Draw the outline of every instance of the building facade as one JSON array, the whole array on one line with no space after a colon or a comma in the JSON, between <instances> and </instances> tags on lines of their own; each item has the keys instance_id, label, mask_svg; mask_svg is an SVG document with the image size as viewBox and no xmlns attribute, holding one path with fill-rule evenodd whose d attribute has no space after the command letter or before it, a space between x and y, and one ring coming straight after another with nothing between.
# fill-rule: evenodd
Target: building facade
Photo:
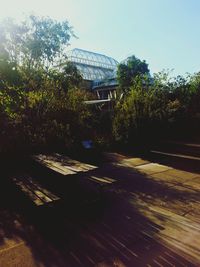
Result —
<instances>
[{"instance_id":1,"label":"building facade","mask_svg":"<svg viewBox=\"0 0 200 267\"><path fill-rule=\"evenodd\" d=\"M76 48L67 52L68 61L69 61L76 65L77 68L80 72L83 78L83 86L87 89L91 90L96 94L97 98L102 100L105 99L110 99L115 97L117 84L116 73L118 62L114 59L105 55L88 51L81 49Z\"/></svg>"}]
</instances>

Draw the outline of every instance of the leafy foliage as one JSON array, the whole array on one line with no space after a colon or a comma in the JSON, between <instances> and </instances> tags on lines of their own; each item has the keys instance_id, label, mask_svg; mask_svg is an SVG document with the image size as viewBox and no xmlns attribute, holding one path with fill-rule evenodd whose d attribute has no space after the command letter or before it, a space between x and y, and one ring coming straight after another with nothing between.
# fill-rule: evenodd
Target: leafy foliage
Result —
<instances>
[{"instance_id":1,"label":"leafy foliage","mask_svg":"<svg viewBox=\"0 0 200 267\"><path fill-rule=\"evenodd\" d=\"M117 76L118 81L119 83L119 87L123 90L121 91L126 92L130 87L131 86L134 79L136 77L139 75L149 74L148 64L144 61L142 61L133 55L133 56L127 58L126 62L122 63L118 65Z\"/></svg>"},{"instance_id":2,"label":"leafy foliage","mask_svg":"<svg viewBox=\"0 0 200 267\"><path fill-rule=\"evenodd\" d=\"M164 136L167 137L177 137L181 138L190 134L197 134L200 130L200 116L199 95L200 93L199 78L198 74L191 76L186 79L180 76L173 79L169 79L167 73L162 73L155 75L153 82L147 84L144 77L138 76L134 79L125 97L123 98L116 104L113 122L113 134L117 142L121 142L123 144L133 144L146 146Z\"/></svg>"},{"instance_id":3,"label":"leafy foliage","mask_svg":"<svg viewBox=\"0 0 200 267\"><path fill-rule=\"evenodd\" d=\"M70 38L73 34L67 22L57 22L49 18L42 18L31 16L26 21L19 25L9 18L0 25L1 30L0 59L0 151L8 153L12 151L25 151L41 149L50 149L62 147L70 147L74 142L78 142L83 129L87 129L87 120L91 118L91 113L88 107L84 103L85 100L90 98L90 94L78 89L82 79L80 74L74 65L67 63L63 68L53 67L63 55Z\"/></svg>"},{"instance_id":4,"label":"leafy foliage","mask_svg":"<svg viewBox=\"0 0 200 267\"><path fill-rule=\"evenodd\" d=\"M42 18L31 16L27 20L19 25L9 18L0 25L0 153L29 152L45 150L55 150L76 147L82 140L90 138L102 145L108 143L146 146L164 136L181 136L200 132L200 73L189 75L185 78L178 76L170 79L167 72L156 73L152 79L150 75L147 63L133 56L127 59L125 63L119 65L117 73L119 84L119 88L113 111L99 111L92 106L86 105L84 101L94 98L91 94L81 89L82 78L76 67L69 62L64 65L59 64L61 59L65 59L65 50L73 33L67 21L58 22L48 18Z\"/></svg>"},{"instance_id":5,"label":"leafy foliage","mask_svg":"<svg viewBox=\"0 0 200 267\"><path fill-rule=\"evenodd\" d=\"M54 69L55 70L51 70L50 75L50 76L53 80L55 84L55 88L59 88L64 91L67 91L68 89L76 87L76 88L80 87L81 83L82 83L83 79L79 71L74 64L70 62L66 62L64 66L59 71Z\"/></svg>"},{"instance_id":6,"label":"leafy foliage","mask_svg":"<svg viewBox=\"0 0 200 267\"><path fill-rule=\"evenodd\" d=\"M4 55L4 59L10 62L14 62L19 65L25 65L30 68L35 68L43 66L47 67L51 66L53 62L63 56L63 52L69 43L70 36L73 36L72 28L69 25L67 21L59 22L55 21L48 17L44 18L38 17L32 15L25 21L21 23L17 23L11 19L7 19L2 22L0 28L1 36L0 34L1 45L0 47L1 55Z\"/></svg>"}]
</instances>

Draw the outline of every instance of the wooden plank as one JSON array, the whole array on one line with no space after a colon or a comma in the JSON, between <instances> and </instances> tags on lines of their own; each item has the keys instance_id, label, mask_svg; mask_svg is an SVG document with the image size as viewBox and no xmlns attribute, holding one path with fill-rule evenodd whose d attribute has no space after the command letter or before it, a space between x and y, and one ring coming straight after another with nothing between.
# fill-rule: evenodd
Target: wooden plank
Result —
<instances>
[{"instance_id":1,"label":"wooden plank","mask_svg":"<svg viewBox=\"0 0 200 267\"><path fill-rule=\"evenodd\" d=\"M43 165L48 168L52 169L52 170L61 174L64 175L74 174L74 171L72 171L66 168L62 167L62 165L57 163L58 162L52 161L54 160L40 158L36 157L33 158L39 163Z\"/></svg>"},{"instance_id":2,"label":"wooden plank","mask_svg":"<svg viewBox=\"0 0 200 267\"><path fill-rule=\"evenodd\" d=\"M24 180L21 182L23 182L25 186L31 190L40 200L41 198L41 202L42 200L44 204L50 202L52 202L52 200L36 187L32 184L27 181L28 180Z\"/></svg>"},{"instance_id":3,"label":"wooden plank","mask_svg":"<svg viewBox=\"0 0 200 267\"><path fill-rule=\"evenodd\" d=\"M81 162L70 158L66 156L61 155L57 153L56 153L52 155L53 159L54 160L58 162L63 166L70 169L75 171L76 172L82 172L92 170L98 168L95 166L90 164L84 163Z\"/></svg>"},{"instance_id":4,"label":"wooden plank","mask_svg":"<svg viewBox=\"0 0 200 267\"><path fill-rule=\"evenodd\" d=\"M173 168L167 166L156 163L147 163L149 164L140 165L135 167L135 169L136 169L140 172L146 174L153 174L162 172L167 171Z\"/></svg>"},{"instance_id":5,"label":"wooden plank","mask_svg":"<svg viewBox=\"0 0 200 267\"><path fill-rule=\"evenodd\" d=\"M74 174L78 172L86 172L93 169L97 168L96 166L80 162L76 160L70 159L69 157L61 155L56 153L57 154L47 155L40 154L38 155L34 155L32 158L38 162L46 167L51 169L63 175L67 175Z\"/></svg>"},{"instance_id":6,"label":"wooden plank","mask_svg":"<svg viewBox=\"0 0 200 267\"><path fill-rule=\"evenodd\" d=\"M39 206L43 205L43 203L40 198L37 197L30 189L25 186L23 182L15 178L13 178L13 180L18 187L34 202L37 206Z\"/></svg>"},{"instance_id":7,"label":"wooden plank","mask_svg":"<svg viewBox=\"0 0 200 267\"><path fill-rule=\"evenodd\" d=\"M15 183L37 206L39 206L61 199L44 188L36 182L29 176L28 175L26 176L25 175L21 176L15 177L12 179Z\"/></svg>"},{"instance_id":8,"label":"wooden plank","mask_svg":"<svg viewBox=\"0 0 200 267\"><path fill-rule=\"evenodd\" d=\"M151 150L151 152L159 155L166 155L171 157L175 157L187 159L200 161L200 157L193 156L177 153L171 153L159 151L153 150Z\"/></svg>"},{"instance_id":9,"label":"wooden plank","mask_svg":"<svg viewBox=\"0 0 200 267\"><path fill-rule=\"evenodd\" d=\"M116 182L117 181L113 179L108 177L103 177L92 176L88 177L88 179L101 185L110 185Z\"/></svg>"},{"instance_id":10,"label":"wooden plank","mask_svg":"<svg viewBox=\"0 0 200 267\"><path fill-rule=\"evenodd\" d=\"M125 165L132 167L134 167L142 165L149 164L150 162L141 158L130 158L122 160L122 163Z\"/></svg>"},{"instance_id":11,"label":"wooden plank","mask_svg":"<svg viewBox=\"0 0 200 267\"><path fill-rule=\"evenodd\" d=\"M46 189L42 187L35 181L32 181L34 180L30 177L27 178L29 182L33 184L41 191L51 199L54 201L59 200L60 198L52 193Z\"/></svg>"},{"instance_id":12,"label":"wooden plank","mask_svg":"<svg viewBox=\"0 0 200 267\"><path fill-rule=\"evenodd\" d=\"M130 202L135 208L137 205L137 211L157 226L160 226L160 231L152 232L147 228L142 231L157 242L161 242L162 244L169 245L175 249L176 248L181 252L183 257L197 260L199 263L200 257L199 251L200 243L200 228L199 224L183 216L176 213L172 210L165 208L161 206L157 206L156 203L151 203L143 201L143 199L136 200L134 197L133 203L131 199Z\"/></svg>"}]
</instances>

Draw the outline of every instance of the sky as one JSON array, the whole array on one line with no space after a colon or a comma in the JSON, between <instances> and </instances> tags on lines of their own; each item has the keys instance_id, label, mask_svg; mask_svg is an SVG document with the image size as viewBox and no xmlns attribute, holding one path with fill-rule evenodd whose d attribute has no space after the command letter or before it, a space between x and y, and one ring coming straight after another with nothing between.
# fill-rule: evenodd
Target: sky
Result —
<instances>
[{"instance_id":1,"label":"sky","mask_svg":"<svg viewBox=\"0 0 200 267\"><path fill-rule=\"evenodd\" d=\"M75 47L101 53L112 57L119 61L119 62L129 56L134 55L142 60L146 60L149 65L151 73L162 71L163 69L174 70L173 75L183 75L200 71L200 0L96 0L0 0L0 19L7 17L13 17L19 20L32 13L36 15L45 16L49 16L57 20L68 20L69 24L73 27L74 32L78 38L71 38L69 50Z\"/></svg>"}]
</instances>

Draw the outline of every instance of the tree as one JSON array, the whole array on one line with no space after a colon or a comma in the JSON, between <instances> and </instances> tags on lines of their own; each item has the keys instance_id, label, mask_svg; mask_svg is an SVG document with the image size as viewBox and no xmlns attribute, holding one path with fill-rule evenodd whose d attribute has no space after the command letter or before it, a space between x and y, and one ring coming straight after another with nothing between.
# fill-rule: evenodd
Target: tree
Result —
<instances>
[{"instance_id":1,"label":"tree","mask_svg":"<svg viewBox=\"0 0 200 267\"><path fill-rule=\"evenodd\" d=\"M11 62L15 62L18 66L25 65L29 68L37 68L42 66L48 69L50 67L63 56L63 52L65 52L65 48L68 46L71 36L74 36L72 29L69 25L67 21L59 22L48 17L39 17L31 15L27 20L20 23L16 23L13 19L7 19L3 21L0 25L0 60L5 60L5 56L7 61Z\"/></svg>"},{"instance_id":2,"label":"tree","mask_svg":"<svg viewBox=\"0 0 200 267\"><path fill-rule=\"evenodd\" d=\"M62 85L68 88L73 87L77 87L79 86L83 79L79 71L76 66L72 63L71 62L67 62L63 69L63 78L64 84Z\"/></svg>"},{"instance_id":3,"label":"tree","mask_svg":"<svg viewBox=\"0 0 200 267\"><path fill-rule=\"evenodd\" d=\"M48 17L46 18L42 18L34 16L30 16L29 21L30 26L29 33L25 47L29 53L33 63L37 62L41 62L45 65L48 66L57 61L64 56L65 49L69 44L70 37L74 35L72 29L69 25L67 21L58 22Z\"/></svg>"},{"instance_id":4,"label":"tree","mask_svg":"<svg viewBox=\"0 0 200 267\"><path fill-rule=\"evenodd\" d=\"M119 85L123 92L129 90L130 87L134 78L139 75L149 74L148 64L144 61L142 61L133 55L133 56L127 58L126 62L122 63L118 65L117 76L117 80L118 78Z\"/></svg>"},{"instance_id":5,"label":"tree","mask_svg":"<svg viewBox=\"0 0 200 267\"><path fill-rule=\"evenodd\" d=\"M52 67L59 64L57 63L64 58L66 49L69 43L70 38L74 35L67 21L59 22L48 17L44 18L42 17L30 16L28 19L20 23L15 22L13 19L9 18L4 20L0 25L0 87L15 86L19 86L26 91L37 90L44 87L52 81ZM65 76L65 71L60 75L60 79Z\"/></svg>"},{"instance_id":6,"label":"tree","mask_svg":"<svg viewBox=\"0 0 200 267\"><path fill-rule=\"evenodd\" d=\"M60 69L53 69L50 71L49 72L49 76L50 80L53 80L54 86L56 88L61 91L66 92L70 89L74 89L79 87L83 79L79 71L74 63L68 62L64 64L66 65L60 67Z\"/></svg>"}]
</instances>

